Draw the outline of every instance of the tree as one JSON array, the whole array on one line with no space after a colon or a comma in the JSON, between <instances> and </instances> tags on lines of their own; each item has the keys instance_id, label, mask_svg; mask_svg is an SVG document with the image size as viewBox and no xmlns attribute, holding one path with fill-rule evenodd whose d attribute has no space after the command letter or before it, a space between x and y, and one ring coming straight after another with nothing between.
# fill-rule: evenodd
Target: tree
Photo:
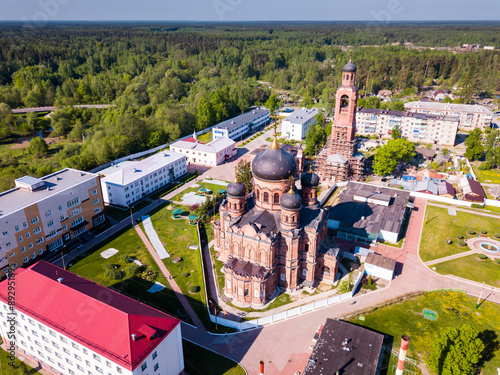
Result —
<instances>
[{"instance_id":1,"label":"tree","mask_svg":"<svg viewBox=\"0 0 500 375\"><path fill-rule=\"evenodd\" d=\"M268 99L265 104L265 107L269 109L271 117L272 117L280 106L280 102L276 94L272 94Z\"/></svg>"},{"instance_id":2,"label":"tree","mask_svg":"<svg viewBox=\"0 0 500 375\"><path fill-rule=\"evenodd\" d=\"M405 138L401 138L389 140L387 144L377 149L374 159L373 170L376 175L383 176L393 173L400 164L407 163L411 161L415 156L415 144L409 141Z\"/></svg>"},{"instance_id":3,"label":"tree","mask_svg":"<svg viewBox=\"0 0 500 375\"><path fill-rule=\"evenodd\" d=\"M485 346L474 327L464 324L460 329L448 327L438 334L433 342L431 351L427 363L430 369L436 373L442 375L468 375L474 373L476 364L480 361Z\"/></svg>"},{"instance_id":4,"label":"tree","mask_svg":"<svg viewBox=\"0 0 500 375\"><path fill-rule=\"evenodd\" d=\"M46 142L41 137L37 136L30 141L28 148L28 152L31 154L36 155L37 159L48 154L48 146Z\"/></svg>"},{"instance_id":5,"label":"tree","mask_svg":"<svg viewBox=\"0 0 500 375\"><path fill-rule=\"evenodd\" d=\"M252 178L251 163L249 162L245 162L242 160L240 160L237 166L236 171L236 176L238 181L243 183L245 185L247 193L251 192L252 190Z\"/></svg>"},{"instance_id":6,"label":"tree","mask_svg":"<svg viewBox=\"0 0 500 375\"><path fill-rule=\"evenodd\" d=\"M465 141L466 148L465 157L472 161L481 158L484 150L481 140L481 130L478 128L476 128L470 132L469 132L468 136Z\"/></svg>"},{"instance_id":7,"label":"tree","mask_svg":"<svg viewBox=\"0 0 500 375\"><path fill-rule=\"evenodd\" d=\"M315 155L318 151L324 144L326 142L327 136L326 132L322 125L318 123L319 124L313 125L315 124L310 124L309 128L306 134L306 147L304 153L309 156Z\"/></svg>"},{"instance_id":8,"label":"tree","mask_svg":"<svg viewBox=\"0 0 500 375\"><path fill-rule=\"evenodd\" d=\"M392 139L396 139L401 138L402 133L401 132L399 125L397 125L393 127L391 133L391 137Z\"/></svg>"},{"instance_id":9,"label":"tree","mask_svg":"<svg viewBox=\"0 0 500 375\"><path fill-rule=\"evenodd\" d=\"M445 148L444 147L441 151L442 155L447 156L449 153L449 149Z\"/></svg>"},{"instance_id":10,"label":"tree","mask_svg":"<svg viewBox=\"0 0 500 375\"><path fill-rule=\"evenodd\" d=\"M393 101L395 102L391 102L390 107L391 110L398 111L405 111L404 103L400 101Z\"/></svg>"}]
</instances>

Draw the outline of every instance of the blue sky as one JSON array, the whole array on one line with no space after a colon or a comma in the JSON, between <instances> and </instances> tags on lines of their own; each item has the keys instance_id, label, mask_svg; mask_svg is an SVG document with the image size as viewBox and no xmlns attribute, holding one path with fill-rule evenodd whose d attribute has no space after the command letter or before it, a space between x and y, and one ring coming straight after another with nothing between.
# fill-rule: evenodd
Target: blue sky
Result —
<instances>
[{"instance_id":1,"label":"blue sky","mask_svg":"<svg viewBox=\"0 0 500 375\"><path fill-rule=\"evenodd\" d=\"M0 20L48 21L67 20L152 20L219 21L303 20L338 21L372 21L377 22L415 20L500 20L500 7L497 0L342 0L175 0L0 0Z\"/></svg>"}]
</instances>

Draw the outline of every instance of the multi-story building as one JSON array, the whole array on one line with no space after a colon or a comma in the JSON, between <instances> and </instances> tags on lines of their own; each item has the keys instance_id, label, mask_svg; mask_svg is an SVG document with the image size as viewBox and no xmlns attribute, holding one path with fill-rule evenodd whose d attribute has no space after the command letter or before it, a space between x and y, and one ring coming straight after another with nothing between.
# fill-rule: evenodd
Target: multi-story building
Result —
<instances>
[{"instance_id":1,"label":"multi-story building","mask_svg":"<svg viewBox=\"0 0 500 375\"><path fill-rule=\"evenodd\" d=\"M455 104L449 103L414 101L414 102L405 103L405 109L411 112L427 114L439 116L444 116L459 117L459 127L463 130L471 130L475 128L480 128L483 132L486 128L491 127L491 123L493 116L493 112L486 107L479 105Z\"/></svg>"},{"instance_id":2,"label":"multi-story building","mask_svg":"<svg viewBox=\"0 0 500 375\"><path fill-rule=\"evenodd\" d=\"M213 140L221 137L225 137L234 140L240 140L245 135L250 132L253 132L262 128L270 119L270 111L265 108L256 108L243 114L215 125L212 129Z\"/></svg>"},{"instance_id":3,"label":"multi-story building","mask_svg":"<svg viewBox=\"0 0 500 375\"><path fill-rule=\"evenodd\" d=\"M193 142L187 141L178 141L170 145L170 149L173 151L186 156L187 162L197 164L209 166L215 166L220 164L231 157L236 155L237 151L235 147L235 142L228 138L222 137L214 140L208 144L204 144L197 141Z\"/></svg>"},{"instance_id":4,"label":"multi-story building","mask_svg":"<svg viewBox=\"0 0 500 375\"><path fill-rule=\"evenodd\" d=\"M296 111L292 114L287 117L282 121L282 125L281 132L283 137L288 137L289 139L300 140L304 139L306 135L308 129L311 124L316 125L315 116L319 113L317 109L311 109L303 108Z\"/></svg>"},{"instance_id":5,"label":"multi-story building","mask_svg":"<svg viewBox=\"0 0 500 375\"><path fill-rule=\"evenodd\" d=\"M36 362L48 373L56 375L155 375L178 375L184 373L184 365L181 336L180 320L46 262L41 261L25 269L19 269L7 279L0 283L0 334L9 351L14 350L21 356ZM15 282L15 303L9 298L11 282Z\"/></svg>"},{"instance_id":6,"label":"multi-story building","mask_svg":"<svg viewBox=\"0 0 500 375\"><path fill-rule=\"evenodd\" d=\"M126 207L131 205L160 188L182 176L187 173L186 156L170 151L162 151L149 157L137 162L128 162L122 166L118 165L107 169L107 174L101 181L104 202L108 204Z\"/></svg>"},{"instance_id":7,"label":"multi-story building","mask_svg":"<svg viewBox=\"0 0 500 375\"><path fill-rule=\"evenodd\" d=\"M453 146L454 145L459 123L459 117L426 114L409 112L387 110L366 108L361 108L357 110L356 125L356 133L360 135L376 135L390 138L393 128L398 127L404 137L411 141L417 142L436 143Z\"/></svg>"},{"instance_id":8,"label":"multi-story building","mask_svg":"<svg viewBox=\"0 0 500 375\"><path fill-rule=\"evenodd\" d=\"M15 268L38 258L47 252L54 251L84 232L105 221L103 201L99 179L99 175L67 168L41 178L37 178L26 176L16 180L16 188L0 193L0 276L5 276L4 268L9 264Z\"/></svg>"}]
</instances>

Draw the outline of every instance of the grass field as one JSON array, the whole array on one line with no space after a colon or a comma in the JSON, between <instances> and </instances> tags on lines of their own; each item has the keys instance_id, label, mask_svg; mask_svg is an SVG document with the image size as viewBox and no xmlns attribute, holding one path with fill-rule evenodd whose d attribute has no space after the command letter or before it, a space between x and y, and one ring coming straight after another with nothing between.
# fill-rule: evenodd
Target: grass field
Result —
<instances>
[{"instance_id":1,"label":"grass field","mask_svg":"<svg viewBox=\"0 0 500 375\"><path fill-rule=\"evenodd\" d=\"M406 333L410 338L408 356L425 361L430 349L429 344L438 333L447 327L459 327L465 323L472 325L485 337L490 337L487 343L492 358L484 363L482 375L497 375L496 367L500 367L500 348L499 344L500 326L497 319L500 315L500 306L496 304L487 302L482 303L476 312L475 307L476 299L459 292L432 292L383 307L376 308L370 312L361 314L366 320L360 320L359 315L349 318L351 322L373 329L379 332L391 336L393 349L399 350L402 335ZM424 319L422 312L426 308L436 312L438 317L436 321ZM459 316L446 308L458 310ZM388 374L393 374L389 370Z\"/></svg>"},{"instance_id":2,"label":"grass field","mask_svg":"<svg viewBox=\"0 0 500 375\"><path fill-rule=\"evenodd\" d=\"M420 248L420 256L424 262L467 251L470 249L466 246L462 247L458 243L457 235L461 235L465 238L474 237L467 234L467 230L471 229L478 233L482 230L486 230L490 236L497 232L500 227L500 219L493 218L460 211L456 211L457 216L452 216L448 214L448 209L427 205L425 220L421 237ZM450 246L446 242L447 237L453 242Z\"/></svg>"},{"instance_id":3,"label":"grass field","mask_svg":"<svg viewBox=\"0 0 500 375\"><path fill-rule=\"evenodd\" d=\"M500 287L500 264L490 259L479 259L477 254L473 254L468 256L455 259L445 262L436 264L432 267L435 267L437 272L445 275L449 274L457 276L481 283L484 281L488 285Z\"/></svg>"},{"instance_id":4,"label":"grass field","mask_svg":"<svg viewBox=\"0 0 500 375\"><path fill-rule=\"evenodd\" d=\"M144 245L133 227L129 226L111 237L103 244L90 250L87 255L73 260L72 265L66 269L81 276L89 279L105 287L111 287L120 292L124 292L136 299L145 301L145 302L171 314L179 316L178 312L185 316L184 309L175 294L170 288L168 283ZM155 282L146 280L136 275L131 275L126 271L122 281L106 277L103 265L109 263L117 265L119 269L127 270L130 264L121 259L121 254L126 254L140 261L149 270L156 272L157 276L155 280L166 286L162 291L154 293L146 292ZM101 252L110 248L119 249L119 253L114 255L108 259L104 259L101 255Z\"/></svg>"},{"instance_id":5,"label":"grass field","mask_svg":"<svg viewBox=\"0 0 500 375\"><path fill-rule=\"evenodd\" d=\"M224 191L226 187L221 185L213 184L202 182L197 182L198 187L191 187L184 190L177 195L172 198L172 200L178 201L180 202L183 196L188 193L190 192L194 192L198 191L201 187L206 187L204 188L211 190L215 195L218 191L218 189L224 189Z\"/></svg>"},{"instance_id":6,"label":"grass field","mask_svg":"<svg viewBox=\"0 0 500 375\"><path fill-rule=\"evenodd\" d=\"M15 361L14 366L10 366L10 357L8 353L4 350L0 350L0 375L23 375L22 369L20 367L22 362L16 358ZM24 373L27 375L41 375L39 372L31 368L30 366L26 365L27 372Z\"/></svg>"},{"instance_id":7,"label":"grass field","mask_svg":"<svg viewBox=\"0 0 500 375\"><path fill-rule=\"evenodd\" d=\"M185 367L186 373L190 375L244 375L247 373L240 365L233 361L183 339L183 347Z\"/></svg>"},{"instance_id":8,"label":"grass field","mask_svg":"<svg viewBox=\"0 0 500 375\"><path fill-rule=\"evenodd\" d=\"M473 168L479 182L483 183L485 182L489 183L500 184L500 169L482 170L478 168Z\"/></svg>"}]
</instances>

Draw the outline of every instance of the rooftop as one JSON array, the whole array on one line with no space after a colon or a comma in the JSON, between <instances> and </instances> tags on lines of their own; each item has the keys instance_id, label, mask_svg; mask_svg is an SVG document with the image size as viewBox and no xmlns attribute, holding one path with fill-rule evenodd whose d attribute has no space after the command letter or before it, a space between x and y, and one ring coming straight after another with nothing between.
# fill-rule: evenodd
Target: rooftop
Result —
<instances>
[{"instance_id":1,"label":"rooftop","mask_svg":"<svg viewBox=\"0 0 500 375\"><path fill-rule=\"evenodd\" d=\"M369 253L366 258L365 263L374 265L375 266L389 270L394 271L394 269L396 265L396 261L393 259L377 254L373 253Z\"/></svg>"},{"instance_id":2,"label":"rooftop","mask_svg":"<svg viewBox=\"0 0 500 375\"><path fill-rule=\"evenodd\" d=\"M127 185L146 176L155 171L169 164L182 159L186 156L170 151L162 151L142 160L134 164L132 164L120 169L114 173L108 175L102 179L102 182L123 186Z\"/></svg>"},{"instance_id":3,"label":"rooftop","mask_svg":"<svg viewBox=\"0 0 500 375\"><path fill-rule=\"evenodd\" d=\"M233 118L220 123L215 126L215 128L226 129L229 131L251 122L260 117L266 114L269 114L269 110L265 108L256 108L243 114Z\"/></svg>"},{"instance_id":4,"label":"rooftop","mask_svg":"<svg viewBox=\"0 0 500 375\"><path fill-rule=\"evenodd\" d=\"M27 269L20 268L16 270L16 309L41 322L58 332L87 347L114 362L130 370L135 369L154 348L181 322L179 320L159 311L41 260ZM0 282L0 300L8 302L7 280ZM132 334L136 334L136 340L132 340Z\"/></svg>"},{"instance_id":5,"label":"rooftop","mask_svg":"<svg viewBox=\"0 0 500 375\"><path fill-rule=\"evenodd\" d=\"M109 167L99 171L98 173L103 176L107 176L108 175L116 172L120 170L128 167L135 166L139 161L130 160L126 160L112 165Z\"/></svg>"},{"instance_id":6,"label":"rooftop","mask_svg":"<svg viewBox=\"0 0 500 375\"><path fill-rule=\"evenodd\" d=\"M45 188L29 191L17 187L0 193L0 218L50 197L74 186L95 178L99 175L88 172L85 172L73 169L67 168L43 177L39 179L27 176L19 179L29 183L39 181L45 182Z\"/></svg>"},{"instance_id":7,"label":"rooftop","mask_svg":"<svg viewBox=\"0 0 500 375\"><path fill-rule=\"evenodd\" d=\"M458 116L447 116L430 114L418 113L402 111L396 111L383 109L363 108L362 107L358 109L358 113L363 113L379 115L383 115L399 117L409 117L421 119L425 120L434 119L439 119L449 121L457 121L459 120Z\"/></svg>"},{"instance_id":8,"label":"rooftop","mask_svg":"<svg viewBox=\"0 0 500 375\"><path fill-rule=\"evenodd\" d=\"M236 145L234 141L225 137L221 137L214 140L207 144L196 142L192 142L184 140L185 141L178 141L170 145L171 149L174 147L198 151L208 153L216 153L221 151L228 147Z\"/></svg>"},{"instance_id":9,"label":"rooftop","mask_svg":"<svg viewBox=\"0 0 500 375\"><path fill-rule=\"evenodd\" d=\"M294 124L302 124L308 121L319 113L317 109L311 109L303 108L299 110L297 110L292 114L285 118L284 121L287 121Z\"/></svg>"},{"instance_id":10,"label":"rooftop","mask_svg":"<svg viewBox=\"0 0 500 375\"><path fill-rule=\"evenodd\" d=\"M451 111L477 113L484 113L489 115L493 115L493 112L487 107L475 104L464 104L448 103L432 102L416 101L405 103L405 108L412 109L424 109L442 111Z\"/></svg>"},{"instance_id":11,"label":"rooftop","mask_svg":"<svg viewBox=\"0 0 500 375\"><path fill-rule=\"evenodd\" d=\"M377 373L378 365L382 350L383 339L383 335L353 324L339 320L335 320L328 318L325 323L302 375L316 375L335 374L337 371L339 374L360 375L373 375Z\"/></svg>"}]
</instances>

